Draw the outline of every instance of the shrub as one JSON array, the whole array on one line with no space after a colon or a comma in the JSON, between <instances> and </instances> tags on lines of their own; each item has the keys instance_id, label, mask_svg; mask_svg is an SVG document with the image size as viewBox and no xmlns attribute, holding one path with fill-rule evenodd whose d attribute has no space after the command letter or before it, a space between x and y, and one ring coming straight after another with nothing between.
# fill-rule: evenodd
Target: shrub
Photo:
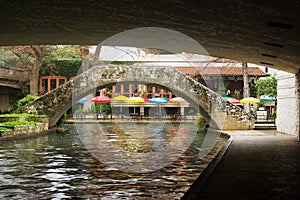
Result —
<instances>
[{"instance_id":1,"label":"shrub","mask_svg":"<svg viewBox=\"0 0 300 200\"><path fill-rule=\"evenodd\" d=\"M10 114L1 114L0 117L32 117L43 116L47 116L43 114L43 115L34 114L22 113L18 114L14 113Z\"/></svg>"},{"instance_id":2,"label":"shrub","mask_svg":"<svg viewBox=\"0 0 300 200\"><path fill-rule=\"evenodd\" d=\"M35 99L39 98L39 96L28 95L23 98L17 101L16 107L15 111L16 110L22 107L32 101L37 100Z\"/></svg>"},{"instance_id":3,"label":"shrub","mask_svg":"<svg viewBox=\"0 0 300 200\"><path fill-rule=\"evenodd\" d=\"M111 114L112 112L111 108L110 103L94 103L91 108L91 111L95 113L100 113L100 109L102 113Z\"/></svg>"},{"instance_id":4,"label":"shrub","mask_svg":"<svg viewBox=\"0 0 300 200\"><path fill-rule=\"evenodd\" d=\"M37 122L31 121L9 121L7 122L3 122L0 124L7 126L15 126L24 125L37 124Z\"/></svg>"},{"instance_id":5,"label":"shrub","mask_svg":"<svg viewBox=\"0 0 300 200\"><path fill-rule=\"evenodd\" d=\"M67 113L64 113L58 121L57 123L57 127L61 127L65 124L67 117Z\"/></svg>"},{"instance_id":6,"label":"shrub","mask_svg":"<svg viewBox=\"0 0 300 200\"><path fill-rule=\"evenodd\" d=\"M6 127L0 127L0 131L9 131L12 130Z\"/></svg>"},{"instance_id":7,"label":"shrub","mask_svg":"<svg viewBox=\"0 0 300 200\"><path fill-rule=\"evenodd\" d=\"M208 124L207 123L204 119L202 115L199 115L196 120L195 122L197 126L198 124L198 128L201 129L206 128L204 127Z\"/></svg>"}]
</instances>

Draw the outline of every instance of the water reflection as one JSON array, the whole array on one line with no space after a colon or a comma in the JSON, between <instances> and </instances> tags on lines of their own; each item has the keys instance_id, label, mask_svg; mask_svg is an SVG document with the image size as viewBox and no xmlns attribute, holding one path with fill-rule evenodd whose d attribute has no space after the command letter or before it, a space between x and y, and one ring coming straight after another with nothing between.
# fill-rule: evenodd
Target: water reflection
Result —
<instances>
[{"instance_id":1,"label":"water reflection","mask_svg":"<svg viewBox=\"0 0 300 200\"><path fill-rule=\"evenodd\" d=\"M198 158L199 149L203 139L203 131L196 134L190 148L180 157L175 161L163 168L152 172L144 173L130 173L121 171L116 167L114 162L102 162L94 158L85 148L74 129L67 134L62 134L52 133L28 139L5 141L0 141L0 199L69 199L73 198L82 199L115 199L162 198L179 199L203 169L208 161ZM115 148L113 153L118 153L118 149L124 152L136 153L135 163L140 158L142 163L148 157L141 157L139 153L147 154L147 152L156 152L167 146L165 142L170 142L178 133L178 129L172 126L166 127L164 133L157 133L155 132L151 135L135 135L135 137L128 137L128 133L118 132L118 128L109 124L104 129ZM123 140L126 135L127 140ZM145 138L149 138L148 142Z\"/></svg>"},{"instance_id":2,"label":"water reflection","mask_svg":"<svg viewBox=\"0 0 300 200\"><path fill-rule=\"evenodd\" d=\"M142 173L154 171L166 166L170 163L176 161L188 148L195 137L198 128L192 123L173 123L152 123L148 124L142 123L138 124L134 123L130 123L108 124L110 123L100 124L96 123L94 124L81 124L77 125L82 140L89 151L99 160L110 166L119 170L134 173Z\"/></svg>"}]
</instances>

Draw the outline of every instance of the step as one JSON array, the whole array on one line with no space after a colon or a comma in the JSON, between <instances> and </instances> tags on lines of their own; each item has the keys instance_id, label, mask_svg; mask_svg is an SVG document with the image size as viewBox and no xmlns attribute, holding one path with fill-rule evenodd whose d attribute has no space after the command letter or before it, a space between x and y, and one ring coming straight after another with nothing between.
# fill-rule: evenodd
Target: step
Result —
<instances>
[{"instance_id":1,"label":"step","mask_svg":"<svg viewBox=\"0 0 300 200\"><path fill-rule=\"evenodd\" d=\"M276 125L273 123L255 123L254 125L254 129L257 130L267 129L272 130L276 130Z\"/></svg>"}]
</instances>

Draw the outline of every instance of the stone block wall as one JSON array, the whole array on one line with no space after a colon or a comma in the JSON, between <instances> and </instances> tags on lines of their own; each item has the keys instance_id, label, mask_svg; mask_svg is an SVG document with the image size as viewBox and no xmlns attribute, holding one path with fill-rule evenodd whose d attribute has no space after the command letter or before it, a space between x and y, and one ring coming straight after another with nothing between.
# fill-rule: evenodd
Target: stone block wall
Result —
<instances>
[{"instance_id":1,"label":"stone block wall","mask_svg":"<svg viewBox=\"0 0 300 200\"><path fill-rule=\"evenodd\" d=\"M281 73L281 74L277 76L278 83L277 88L277 116L276 120L277 130L280 132L288 134L299 137L299 93L296 88L299 88L299 76L289 73Z\"/></svg>"},{"instance_id":2,"label":"stone block wall","mask_svg":"<svg viewBox=\"0 0 300 200\"><path fill-rule=\"evenodd\" d=\"M12 127L5 126L10 129L12 130L5 130L7 131L0 130L0 138L3 137L12 137L18 135L27 135L35 133L39 133L48 130L49 122L49 118L45 116L21 116L19 117L0 117L0 125L1 123L1 122L14 121L32 121L39 122L36 124L26 125L14 126L10 126Z\"/></svg>"},{"instance_id":3,"label":"stone block wall","mask_svg":"<svg viewBox=\"0 0 300 200\"><path fill-rule=\"evenodd\" d=\"M45 125L42 123L36 123L38 124L28 125L23 125L11 127L6 127L12 129L7 131L1 131L0 129L0 138L3 137L12 137L18 135L29 135L35 133L40 133L45 130L44 129Z\"/></svg>"}]
</instances>

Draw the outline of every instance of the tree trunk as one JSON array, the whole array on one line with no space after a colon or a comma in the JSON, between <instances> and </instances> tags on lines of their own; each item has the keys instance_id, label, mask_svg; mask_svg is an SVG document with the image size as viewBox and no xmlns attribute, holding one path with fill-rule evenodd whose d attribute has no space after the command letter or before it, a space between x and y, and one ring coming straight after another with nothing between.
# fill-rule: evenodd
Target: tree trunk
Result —
<instances>
[{"instance_id":1,"label":"tree trunk","mask_svg":"<svg viewBox=\"0 0 300 200\"><path fill-rule=\"evenodd\" d=\"M41 65L42 55L42 46L40 45L32 45L31 48L32 54L34 57L34 58L33 66L31 66L30 72L30 94L33 95L38 95L38 86L39 74L39 70Z\"/></svg>"},{"instance_id":2,"label":"tree trunk","mask_svg":"<svg viewBox=\"0 0 300 200\"><path fill-rule=\"evenodd\" d=\"M243 62L242 64L243 70L243 98L249 97L250 95L249 81L248 74L248 67L247 63ZM245 104L244 107L245 110L248 114L250 111L250 109L249 104Z\"/></svg>"},{"instance_id":3,"label":"tree trunk","mask_svg":"<svg viewBox=\"0 0 300 200\"><path fill-rule=\"evenodd\" d=\"M37 96L38 94L38 86L39 72L39 68L40 64L36 63L35 62L33 67L32 65L32 68L30 78L30 94L33 95Z\"/></svg>"},{"instance_id":4,"label":"tree trunk","mask_svg":"<svg viewBox=\"0 0 300 200\"><path fill-rule=\"evenodd\" d=\"M97 65L99 62L99 55L100 57L99 53L100 55L101 46L99 43L96 48L94 57L93 61L93 65Z\"/></svg>"},{"instance_id":5,"label":"tree trunk","mask_svg":"<svg viewBox=\"0 0 300 200\"><path fill-rule=\"evenodd\" d=\"M87 45L80 45L80 53L82 64L82 71L84 72L88 70L89 68L89 59L88 61L89 55L89 46Z\"/></svg>"}]
</instances>

